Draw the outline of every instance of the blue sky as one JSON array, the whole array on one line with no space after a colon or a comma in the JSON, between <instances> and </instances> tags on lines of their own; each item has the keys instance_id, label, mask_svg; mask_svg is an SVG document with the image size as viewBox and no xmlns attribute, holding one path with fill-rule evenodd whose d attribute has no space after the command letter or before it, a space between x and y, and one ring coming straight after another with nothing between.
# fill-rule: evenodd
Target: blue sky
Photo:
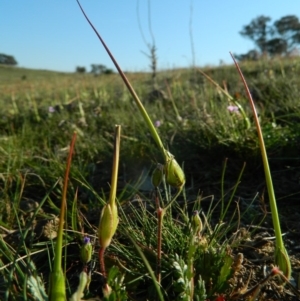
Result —
<instances>
[{"instance_id":1,"label":"blue sky","mask_svg":"<svg viewBox=\"0 0 300 301\"><path fill-rule=\"evenodd\" d=\"M271 0L251 1L243 0L151 0L151 15L152 29L156 43L159 69L166 69L191 66L193 60L191 47L190 28L191 20L196 64L199 66L216 65L222 60L226 63L231 63L229 52L238 53L244 53L254 47L253 43L240 35L239 31L254 18L260 15L270 16L273 21L287 15L300 15L300 0L275 1ZM84 66L89 70L92 63L105 65L110 68L114 67L94 33L85 20L75 0L0 0L0 53L13 55L21 67L73 72L77 66ZM90 19L104 39L124 71L148 71L149 59L141 51L148 52L147 47L143 40L138 24L137 11L137 0L81 0L82 5ZM139 0L139 13L141 25L147 42L151 42L148 24L148 0ZM191 3L193 8L191 19Z\"/></svg>"}]
</instances>

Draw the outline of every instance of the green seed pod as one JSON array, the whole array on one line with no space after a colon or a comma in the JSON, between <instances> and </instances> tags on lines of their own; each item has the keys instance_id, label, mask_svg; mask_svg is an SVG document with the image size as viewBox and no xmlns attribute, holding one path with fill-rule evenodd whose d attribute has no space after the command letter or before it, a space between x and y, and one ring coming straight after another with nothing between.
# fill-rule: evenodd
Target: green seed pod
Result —
<instances>
[{"instance_id":1,"label":"green seed pod","mask_svg":"<svg viewBox=\"0 0 300 301\"><path fill-rule=\"evenodd\" d=\"M79 276L79 284L77 289L72 296L71 295L70 301L81 300L81 297L82 299L84 295L84 291L87 285L88 281L88 276L86 272L84 271L82 271Z\"/></svg>"},{"instance_id":2,"label":"green seed pod","mask_svg":"<svg viewBox=\"0 0 300 301\"><path fill-rule=\"evenodd\" d=\"M199 215L199 212L196 210L195 210L192 215L192 230L195 235L200 235L201 231L202 231L203 227L201 219Z\"/></svg>"},{"instance_id":3,"label":"green seed pod","mask_svg":"<svg viewBox=\"0 0 300 301\"><path fill-rule=\"evenodd\" d=\"M159 186L162 180L163 176L163 166L161 164L157 164L157 166L154 170L152 174L152 179L151 177L152 184L155 188Z\"/></svg>"},{"instance_id":4,"label":"green seed pod","mask_svg":"<svg viewBox=\"0 0 300 301\"><path fill-rule=\"evenodd\" d=\"M184 173L182 169L177 162L174 157L169 157L165 165L166 182L170 185L177 188L181 188L185 183L185 177Z\"/></svg>"},{"instance_id":5,"label":"green seed pod","mask_svg":"<svg viewBox=\"0 0 300 301\"><path fill-rule=\"evenodd\" d=\"M81 245L80 251L80 255L81 261L85 264L86 264L91 261L92 254L93 250L92 243L91 245L90 238L88 237L84 237L82 247Z\"/></svg>"},{"instance_id":6,"label":"green seed pod","mask_svg":"<svg viewBox=\"0 0 300 301\"><path fill-rule=\"evenodd\" d=\"M107 203L103 208L101 214L100 221L98 229L98 236L101 247L105 249L109 246L114 235L116 231L118 223L118 213L117 206L114 204L112 207L110 203Z\"/></svg>"},{"instance_id":7,"label":"green seed pod","mask_svg":"<svg viewBox=\"0 0 300 301\"><path fill-rule=\"evenodd\" d=\"M283 273L286 278L289 279L291 278L291 266L290 259L286 250L284 246L282 250L280 247L276 247L275 250L275 262Z\"/></svg>"}]
</instances>

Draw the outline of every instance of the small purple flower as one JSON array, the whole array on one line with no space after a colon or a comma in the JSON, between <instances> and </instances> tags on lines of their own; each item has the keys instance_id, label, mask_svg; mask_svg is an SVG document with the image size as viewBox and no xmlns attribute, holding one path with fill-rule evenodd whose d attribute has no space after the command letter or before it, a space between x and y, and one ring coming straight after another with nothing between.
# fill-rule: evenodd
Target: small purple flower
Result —
<instances>
[{"instance_id":1,"label":"small purple flower","mask_svg":"<svg viewBox=\"0 0 300 301\"><path fill-rule=\"evenodd\" d=\"M161 121L157 120L155 122L155 127L157 127L157 128L161 126Z\"/></svg>"},{"instance_id":2,"label":"small purple flower","mask_svg":"<svg viewBox=\"0 0 300 301\"><path fill-rule=\"evenodd\" d=\"M232 113L238 113L239 112L239 108L236 106L229 105L227 108L228 111Z\"/></svg>"},{"instance_id":3,"label":"small purple flower","mask_svg":"<svg viewBox=\"0 0 300 301\"><path fill-rule=\"evenodd\" d=\"M90 238L86 236L83 238L83 244L85 245L89 243L90 243Z\"/></svg>"},{"instance_id":4,"label":"small purple flower","mask_svg":"<svg viewBox=\"0 0 300 301\"><path fill-rule=\"evenodd\" d=\"M49 114L50 113L54 113L55 112L55 108L52 106L51 105L48 109Z\"/></svg>"}]
</instances>

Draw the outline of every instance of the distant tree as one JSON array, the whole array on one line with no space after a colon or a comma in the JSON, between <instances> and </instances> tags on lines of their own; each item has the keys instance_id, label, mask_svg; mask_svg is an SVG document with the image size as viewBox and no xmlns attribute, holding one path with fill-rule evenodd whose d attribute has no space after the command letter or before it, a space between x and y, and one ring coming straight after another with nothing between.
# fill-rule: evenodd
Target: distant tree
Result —
<instances>
[{"instance_id":1,"label":"distant tree","mask_svg":"<svg viewBox=\"0 0 300 301\"><path fill-rule=\"evenodd\" d=\"M0 64L9 65L16 65L18 64L14 57L10 55L2 54L0 54Z\"/></svg>"},{"instance_id":2,"label":"distant tree","mask_svg":"<svg viewBox=\"0 0 300 301\"><path fill-rule=\"evenodd\" d=\"M285 39L281 38L274 38L272 39L267 41L265 48L266 52L271 56L280 55L284 54L284 55L288 53L288 43Z\"/></svg>"},{"instance_id":3,"label":"distant tree","mask_svg":"<svg viewBox=\"0 0 300 301\"><path fill-rule=\"evenodd\" d=\"M113 72L113 70L108 68L104 65L100 64L92 64L91 67L91 73L95 75L106 74L112 74Z\"/></svg>"},{"instance_id":4,"label":"distant tree","mask_svg":"<svg viewBox=\"0 0 300 301\"><path fill-rule=\"evenodd\" d=\"M271 18L266 16L260 16L253 20L247 25L245 25L240 33L243 36L252 40L258 49L252 50L245 54L238 55L237 58L242 60L245 59L253 59L253 55L255 54L254 58L255 57L263 55L267 55L271 57L277 55L289 55L297 52L297 45L300 44L300 23L298 17L291 15L280 18L272 24L270 24ZM257 51L257 54L254 52Z\"/></svg>"},{"instance_id":5,"label":"distant tree","mask_svg":"<svg viewBox=\"0 0 300 301\"><path fill-rule=\"evenodd\" d=\"M291 15L283 17L281 19L274 22L274 27L276 28L277 32L287 43L287 52L292 52L297 44L300 44L300 23L298 17Z\"/></svg>"},{"instance_id":6,"label":"distant tree","mask_svg":"<svg viewBox=\"0 0 300 301\"><path fill-rule=\"evenodd\" d=\"M269 35L272 34L272 30L268 24L271 20L271 18L266 16L260 16L251 21L250 24L244 26L240 34L245 37L249 38L254 41L254 42L262 54L266 49L266 45L268 38Z\"/></svg>"},{"instance_id":7,"label":"distant tree","mask_svg":"<svg viewBox=\"0 0 300 301\"><path fill-rule=\"evenodd\" d=\"M91 71L90 72L95 75L97 75L98 71L97 65L95 64L91 64Z\"/></svg>"},{"instance_id":8,"label":"distant tree","mask_svg":"<svg viewBox=\"0 0 300 301\"><path fill-rule=\"evenodd\" d=\"M107 74L113 74L114 72L112 69L108 68L107 68L103 71L103 74L109 75Z\"/></svg>"},{"instance_id":9,"label":"distant tree","mask_svg":"<svg viewBox=\"0 0 300 301\"><path fill-rule=\"evenodd\" d=\"M86 72L86 68L84 67L77 66L76 68L76 72L79 73L85 73Z\"/></svg>"},{"instance_id":10,"label":"distant tree","mask_svg":"<svg viewBox=\"0 0 300 301\"><path fill-rule=\"evenodd\" d=\"M259 59L260 57L260 53L256 50L254 49L249 51L245 54L234 54L234 56L237 60L242 61L248 60L249 61L255 61Z\"/></svg>"}]
</instances>

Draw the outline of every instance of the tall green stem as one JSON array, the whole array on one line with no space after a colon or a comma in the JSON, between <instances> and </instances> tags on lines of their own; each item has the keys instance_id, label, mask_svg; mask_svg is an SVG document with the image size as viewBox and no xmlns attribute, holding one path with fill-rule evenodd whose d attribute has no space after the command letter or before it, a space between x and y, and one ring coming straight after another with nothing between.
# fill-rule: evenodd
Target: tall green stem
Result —
<instances>
[{"instance_id":1,"label":"tall green stem","mask_svg":"<svg viewBox=\"0 0 300 301\"><path fill-rule=\"evenodd\" d=\"M105 265L104 258L104 253L107 247L109 246L118 226L119 219L118 214L118 210L116 202L116 195L118 175L119 162L120 142L121 125L115 125L115 136L114 151L112 173L110 194L108 203L103 207L101 214L100 221L98 229L98 234L100 245L99 254L99 258L101 269L102 274L106 277Z\"/></svg>"},{"instance_id":2,"label":"tall green stem","mask_svg":"<svg viewBox=\"0 0 300 301\"><path fill-rule=\"evenodd\" d=\"M120 148L121 128L121 126L116 124L115 129L115 140L114 145L113 164L112 169L111 186L109 200L111 207L114 207L116 204L116 192L117 188L118 172L119 166Z\"/></svg>"},{"instance_id":3,"label":"tall green stem","mask_svg":"<svg viewBox=\"0 0 300 301\"><path fill-rule=\"evenodd\" d=\"M291 272L291 263L283 242L280 224L275 195L269 165L267 154L264 141L261 127L259 121L257 113L251 94L245 79L236 61L231 53L230 53L234 61L236 67L244 84L253 112L254 116L255 124L257 129L260 147L263 163L267 187L270 203L271 212L276 239L275 258L276 263L284 273L287 278L290 278Z\"/></svg>"},{"instance_id":4,"label":"tall green stem","mask_svg":"<svg viewBox=\"0 0 300 301\"><path fill-rule=\"evenodd\" d=\"M135 101L148 127L150 131L152 136L160 150L164 158L166 158L166 156L165 149L161 140L150 118L138 96L124 73L104 41L85 13L78 0L77 1L77 2L80 8L86 19L94 31L97 36L110 57L118 71L128 89Z\"/></svg>"},{"instance_id":5,"label":"tall green stem","mask_svg":"<svg viewBox=\"0 0 300 301\"><path fill-rule=\"evenodd\" d=\"M50 276L49 297L49 301L65 301L66 299L65 276L63 272L61 264L62 264L63 235L64 223L65 219L66 201L66 197L70 170L72 157L73 152L76 138L76 133L74 133L72 139L70 146L69 155L68 154L66 169L64 179L63 189L61 203L61 208L59 218L59 224L58 228L57 239L55 249L55 255L53 269Z\"/></svg>"},{"instance_id":6,"label":"tall green stem","mask_svg":"<svg viewBox=\"0 0 300 301\"><path fill-rule=\"evenodd\" d=\"M72 157L73 152L76 138L76 133L74 133L72 139L70 146L70 149L67 161L66 169L64 179L63 190L62 194L61 207L59 218L59 227L56 244L55 255L56 253L54 264L54 270L57 270L61 268L62 256L63 233L63 228L65 219L66 201L67 190L70 170Z\"/></svg>"}]
</instances>

